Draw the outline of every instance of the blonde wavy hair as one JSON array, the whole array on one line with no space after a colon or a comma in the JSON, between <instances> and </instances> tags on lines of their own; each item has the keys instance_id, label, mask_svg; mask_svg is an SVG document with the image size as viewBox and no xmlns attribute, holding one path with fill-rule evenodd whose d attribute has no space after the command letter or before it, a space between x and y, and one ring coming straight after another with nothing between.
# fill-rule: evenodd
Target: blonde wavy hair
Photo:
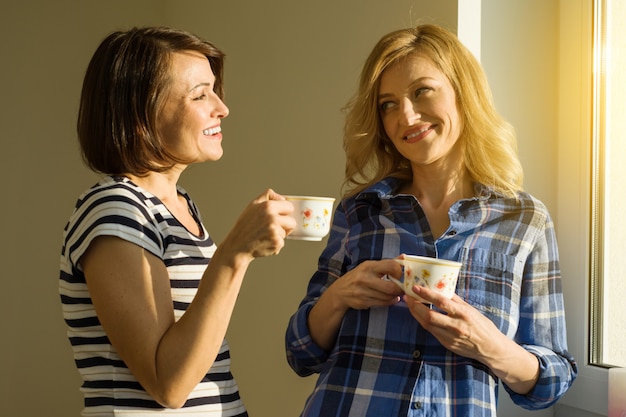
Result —
<instances>
[{"instance_id":1,"label":"blonde wavy hair","mask_svg":"<svg viewBox=\"0 0 626 417\"><path fill-rule=\"evenodd\" d=\"M352 196L386 177L393 177L408 181L413 178L409 161L398 152L384 131L379 111L378 97L381 74L389 67L410 54L419 53L431 59L439 69L450 81L455 91L458 109L462 119L463 127L459 140L463 150L464 163L472 179L506 196L515 197L522 188L523 173L517 152L517 139L513 127L499 115L494 106L491 90L481 65L452 32L432 24L424 24L416 27L394 31L381 38L371 52L363 67L357 92L345 107L344 146L346 157L345 177L343 187L343 196Z\"/></svg>"}]
</instances>

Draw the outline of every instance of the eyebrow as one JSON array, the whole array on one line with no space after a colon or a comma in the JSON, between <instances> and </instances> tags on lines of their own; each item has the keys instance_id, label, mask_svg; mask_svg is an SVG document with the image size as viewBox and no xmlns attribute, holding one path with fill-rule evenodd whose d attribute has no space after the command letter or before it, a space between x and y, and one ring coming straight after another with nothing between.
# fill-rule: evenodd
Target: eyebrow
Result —
<instances>
[{"instance_id":1,"label":"eyebrow","mask_svg":"<svg viewBox=\"0 0 626 417\"><path fill-rule=\"evenodd\" d=\"M379 94L378 96L378 100L385 99L389 97L395 96L394 95L390 93L386 93L384 94Z\"/></svg>"},{"instance_id":2,"label":"eyebrow","mask_svg":"<svg viewBox=\"0 0 626 417\"><path fill-rule=\"evenodd\" d=\"M416 85L421 83L425 81L432 81L437 82L439 81L435 78L428 76L424 76L418 78L409 83L409 88L414 88ZM395 95L392 93L384 93L378 95L378 100L390 97L392 97Z\"/></svg>"},{"instance_id":3,"label":"eyebrow","mask_svg":"<svg viewBox=\"0 0 626 417\"><path fill-rule=\"evenodd\" d=\"M203 82L196 85L189 89L189 92L193 91L198 88L203 87L207 87L211 88L212 84L211 82Z\"/></svg>"}]
</instances>

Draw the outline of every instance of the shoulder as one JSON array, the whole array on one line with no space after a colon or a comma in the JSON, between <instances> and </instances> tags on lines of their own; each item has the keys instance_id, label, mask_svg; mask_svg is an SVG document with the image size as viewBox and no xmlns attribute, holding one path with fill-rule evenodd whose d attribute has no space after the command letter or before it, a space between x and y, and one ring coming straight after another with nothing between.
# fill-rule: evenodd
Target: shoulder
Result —
<instances>
[{"instance_id":1,"label":"shoulder","mask_svg":"<svg viewBox=\"0 0 626 417\"><path fill-rule=\"evenodd\" d=\"M131 183L123 179L105 176L102 180L86 191L79 197L74 210L64 230L64 243L72 251L83 252L94 238L101 235L112 235L138 244L156 254L160 253L163 245L159 225L162 220L158 218L158 210L154 210L160 204L152 197Z\"/></svg>"},{"instance_id":2,"label":"shoulder","mask_svg":"<svg viewBox=\"0 0 626 417\"><path fill-rule=\"evenodd\" d=\"M514 197L506 197L495 194L486 199L486 203L483 209L492 213L488 216L495 216L512 221L519 225L525 225L525 229L530 233L531 229L538 233L542 233L547 229L553 228L553 222L549 211L546 205L539 199L527 192L521 191Z\"/></svg>"},{"instance_id":3,"label":"shoulder","mask_svg":"<svg viewBox=\"0 0 626 417\"><path fill-rule=\"evenodd\" d=\"M542 201L530 194L526 192L519 192L517 196L517 203L520 208L522 212L531 214L536 220L542 223L546 222L550 222L550 215L549 211L547 207Z\"/></svg>"},{"instance_id":4,"label":"shoulder","mask_svg":"<svg viewBox=\"0 0 626 417\"><path fill-rule=\"evenodd\" d=\"M488 206L501 209L505 211L522 211L535 213L536 215L549 217L549 212L547 206L540 200L526 191L521 191L512 197L505 196L494 191L486 187L484 187L479 190L479 195L478 199L484 201Z\"/></svg>"},{"instance_id":5,"label":"shoulder","mask_svg":"<svg viewBox=\"0 0 626 417\"><path fill-rule=\"evenodd\" d=\"M80 196L70 219L70 223L82 224L105 223L119 223L124 224L137 223L144 227L150 227L162 221L162 202L157 198L131 182L125 178L106 176Z\"/></svg>"},{"instance_id":6,"label":"shoulder","mask_svg":"<svg viewBox=\"0 0 626 417\"><path fill-rule=\"evenodd\" d=\"M357 202L368 201L376 201L389 198L397 193L402 183L403 182L399 179L391 177L387 177L372 184L358 193L348 195L342 199L342 205L354 205L359 203Z\"/></svg>"},{"instance_id":7,"label":"shoulder","mask_svg":"<svg viewBox=\"0 0 626 417\"><path fill-rule=\"evenodd\" d=\"M87 190L79 197L76 206L76 210L86 205L103 204L109 203L113 204L118 203L122 205L125 204L147 206L151 198L144 193L141 189L124 178L107 176L103 178L96 184Z\"/></svg>"}]
</instances>

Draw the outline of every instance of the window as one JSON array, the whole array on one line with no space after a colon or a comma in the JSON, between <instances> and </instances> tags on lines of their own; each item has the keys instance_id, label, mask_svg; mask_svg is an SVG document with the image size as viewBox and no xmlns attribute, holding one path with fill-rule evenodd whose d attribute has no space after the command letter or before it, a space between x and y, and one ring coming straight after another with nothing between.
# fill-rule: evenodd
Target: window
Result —
<instances>
[{"instance_id":1,"label":"window","mask_svg":"<svg viewBox=\"0 0 626 417\"><path fill-rule=\"evenodd\" d=\"M594 0L593 93L593 131L591 173L591 228L590 263L591 281L590 304L590 363L601 366L626 366L626 170L626 118L622 110L626 89L626 78L624 74L626 59L623 52L626 48L626 3L621 0Z\"/></svg>"}]
</instances>

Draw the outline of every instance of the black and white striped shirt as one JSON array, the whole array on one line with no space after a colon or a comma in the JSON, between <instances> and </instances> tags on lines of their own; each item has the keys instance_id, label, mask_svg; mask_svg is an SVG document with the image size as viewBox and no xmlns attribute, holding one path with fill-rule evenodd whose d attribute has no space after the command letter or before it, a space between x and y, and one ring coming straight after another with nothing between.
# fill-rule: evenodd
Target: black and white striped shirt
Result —
<instances>
[{"instance_id":1,"label":"black and white striped shirt","mask_svg":"<svg viewBox=\"0 0 626 417\"><path fill-rule=\"evenodd\" d=\"M107 176L80 197L63 234L59 288L64 317L77 368L83 380L81 390L84 395L85 405L82 416L151 416L155 415L216 416L247 416L246 410L240 398L237 385L231 373L229 348L225 339L213 366L192 392L184 406L177 410L165 409L152 399L143 389L111 345L96 315L79 261L94 238L104 235L116 236L140 246L162 260L169 273L175 317L179 319L193 299L203 273L215 250L216 246L201 223L198 210L186 192L179 186L179 193L187 199L191 212L200 224L201 236L196 236L190 232L172 215L161 201L126 178Z\"/></svg>"}]
</instances>

